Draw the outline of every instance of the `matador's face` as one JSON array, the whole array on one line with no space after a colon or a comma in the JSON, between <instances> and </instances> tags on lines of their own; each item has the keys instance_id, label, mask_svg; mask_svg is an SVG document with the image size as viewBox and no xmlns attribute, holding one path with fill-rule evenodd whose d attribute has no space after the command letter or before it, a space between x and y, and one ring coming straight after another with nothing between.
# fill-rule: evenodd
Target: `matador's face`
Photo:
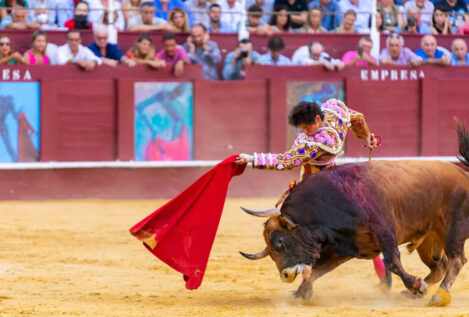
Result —
<instances>
[{"instance_id":1,"label":"matador's face","mask_svg":"<svg viewBox=\"0 0 469 317\"><path fill-rule=\"evenodd\" d=\"M322 119L321 119L320 115L316 115L316 119L314 123L302 123L298 125L298 128L302 129L304 133L308 136L314 136L318 131L322 123Z\"/></svg>"}]
</instances>

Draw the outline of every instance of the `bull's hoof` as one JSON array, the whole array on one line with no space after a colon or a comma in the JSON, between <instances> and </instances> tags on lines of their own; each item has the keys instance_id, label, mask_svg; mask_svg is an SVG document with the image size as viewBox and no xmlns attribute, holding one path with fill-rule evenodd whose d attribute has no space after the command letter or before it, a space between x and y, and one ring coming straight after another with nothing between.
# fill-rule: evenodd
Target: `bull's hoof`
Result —
<instances>
[{"instance_id":1,"label":"bull's hoof","mask_svg":"<svg viewBox=\"0 0 469 317\"><path fill-rule=\"evenodd\" d=\"M417 290L416 295L420 297L424 297L427 293L428 291L428 287L425 281L421 280L421 285L419 289Z\"/></svg>"},{"instance_id":2,"label":"bull's hoof","mask_svg":"<svg viewBox=\"0 0 469 317\"><path fill-rule=\"evenodd\" d=\"M433 295L430 301L427 305L427 306L432 307L443 307L448 306L451 302L451 296L447 291L440 287L437 292Z\"/></svg>"},{"instance_id":3,"label":"bull's hoof","mask_svg":"<svg viewBox=\"0 0 469 317\"><path fill-rule=\"evenodd\" d=\"M302 298L304 303L311 303L312 301L313 295L313 291L311 283L306 280L302 282L297 291L292 294L292 297L297 298Z\"/></svg>"},{"instance_id":4,"label":"bull's hoof","mask_svg":"<svg viewBox=\"0 0 469 317\"><path fill-rule=\"evenodd\" d=\"M411 292L416 296L420 298L422 298L426 295L428 291L428 287L426 283L423 280L419 279L418 281L420 285L418 288L414 288Z\"/></svg>"}]
</instances>

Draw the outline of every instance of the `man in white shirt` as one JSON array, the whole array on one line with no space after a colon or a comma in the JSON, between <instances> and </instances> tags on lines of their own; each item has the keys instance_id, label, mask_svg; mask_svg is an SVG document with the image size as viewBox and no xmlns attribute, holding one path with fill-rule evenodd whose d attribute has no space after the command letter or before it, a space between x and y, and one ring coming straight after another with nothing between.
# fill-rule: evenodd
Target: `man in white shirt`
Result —
<instances>
[{"instance_id":1,"label":"man in white shirt","mask_svg":"<svg viewBox=\"0 0 469 317\"><path fill-rule=\"evenodd\" d=\"M60 47L57 52L57 65L75 64L81 68L88 71L92 70L97 65L101 65L102 62L100 58L95 55L90 49L80 44L82 40L80 32L77 30L69 30L67 33L67 43Z\"/></svg>"},{"instance_id":2,"label":"man in white shirt","mask_svg":"<svg viewBox=\"0 0 469 317\"><path fill-rule=\"evenodd\" d=\"M405 3L403 13L403 20L407 22L408 15L407 17L406 13L410 7L416 7L420 9L420 24L424 24L425 26L429 27L432 25L433 21L432 22L434 8L434 4L429 0L410 0L406 2Z\"/></svg>"},{"instance_id":3,"label":"man in white shirt","mask_svg":"<svg viewBox=\"0 0 469 317\"><path fill-rule=\"evenodd\" d=\"M295 51L292 58L292 64L295 65L305 66L318 65L322 65L325 69L330 71L335 70L340 70L344 68L344 64L341 60L332 58L325 52L322 44L318 42L311 42L310 44L302 46Z\"/></svg>"},{"instance_id":4,"label":"man in white shirt","mask_svg":"<svg viewBox=\"0 0 469 317\"><path fill-rule=\"evenodd\" d=\"M238 0L219 0L218 3L220 6L222 14L221 16L221 20L230 25L230 27L234 30L236 30L238 25L241 21L241 17L242 17L241 13L242 11L243 13L244 9Z\"/></svg>"},{"instance_id":5,"label":"man in white shirt","mask_svg":"<svg viewBox=\"0 0 469 317\"><path fill-rule=\"evenodd\" d=\"M356 14L356 19L354 25L358 33L369 33L370 29L369 23L370 19L371 5L371 1L367 0L339 0L339 6L341 10L342 16L349 10L353 10Z\"/></svg>"}]
</instances>

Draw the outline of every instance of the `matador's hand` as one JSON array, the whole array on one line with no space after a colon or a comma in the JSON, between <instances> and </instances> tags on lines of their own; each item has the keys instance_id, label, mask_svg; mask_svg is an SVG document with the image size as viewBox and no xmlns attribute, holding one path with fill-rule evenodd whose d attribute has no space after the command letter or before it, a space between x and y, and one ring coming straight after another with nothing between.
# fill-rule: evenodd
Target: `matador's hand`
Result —
<instances>
[{"instance_id":1,"label":"matador's hand","mask_svg":"<svg viewBox=\"0 0 469 317\"><path fill-rule=\"evenodd\" d=\"M236 159L234 163L239 164L246 164L253 161L253 157L254 156L243 153L241 153Z\"/></svg>"},{"instance_id":2,"label":"matador's hand","mask_svg":"<svg viewBox=\"0 0 469 317\"><path fill-rule=\"evenodd\" d=\"M378 143L378 139L374 137L374 134L372 133L370 133L366 139L365 144L365 146L369 148L371 150L375 149L379 144Z\"/></svg>"}]
</instances>

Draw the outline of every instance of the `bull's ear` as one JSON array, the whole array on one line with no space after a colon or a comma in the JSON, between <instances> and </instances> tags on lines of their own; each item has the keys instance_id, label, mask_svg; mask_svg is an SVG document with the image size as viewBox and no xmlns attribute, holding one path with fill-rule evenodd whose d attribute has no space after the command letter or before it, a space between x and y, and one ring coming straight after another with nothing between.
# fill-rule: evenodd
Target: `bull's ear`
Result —
<instances>
[{"instance_id":1,"label":"bull's ear","mask_svg":"<svg viewBox=\"0 0 469 317\"><path fill-rule=\"evenodd\" d=\"M278 220L281 227L290 230L292 230L298 226L298 225L293 222L293 221L289 216L285 215L280 215L279 217L278 215Z\"/></svg>"}]
</instances>

